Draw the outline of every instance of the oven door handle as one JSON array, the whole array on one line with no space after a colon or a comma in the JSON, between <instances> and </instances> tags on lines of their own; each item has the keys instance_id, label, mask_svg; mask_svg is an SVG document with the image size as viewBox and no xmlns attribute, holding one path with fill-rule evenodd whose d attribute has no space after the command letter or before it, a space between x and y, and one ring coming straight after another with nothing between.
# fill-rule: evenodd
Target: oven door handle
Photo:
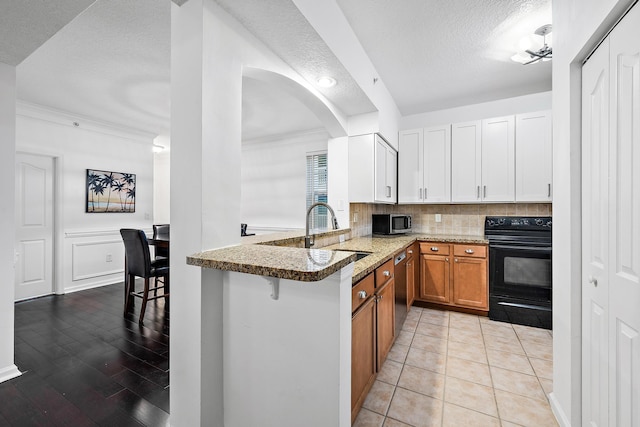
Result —
<instances>
[{"instance_id":1,"label":"oven door handle","mask_svg":"<svg viewBox=\"0 0 640 427\"><path fill-rule=\"evenodd\" d=\"M490 244L489 249L519 250L525 250L544 253L548 253L550 254L552 250L551 246L542 247L528 246L518 246L508 245L494 244Z\"/></svg>"}]
</instances>

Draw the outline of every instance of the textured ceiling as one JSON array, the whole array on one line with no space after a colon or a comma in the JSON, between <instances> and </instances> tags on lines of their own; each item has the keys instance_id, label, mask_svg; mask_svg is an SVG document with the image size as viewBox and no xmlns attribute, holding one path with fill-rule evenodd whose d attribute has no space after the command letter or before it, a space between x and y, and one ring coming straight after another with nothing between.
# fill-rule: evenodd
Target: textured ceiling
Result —
<instances>
[{"instance_id":1,"label":"textured ceiling","mask_svg":"<svg viewBox=\"0 0 640 427\"><path fill-rule=\"evenodd\" d=\"M216 0L220 5L304 78L312 84L329 100L348 116L376 111L375 107L300 12L291 0ZM331 88L321 88L316 85L316 78L327 75L336 79L338 84Z\"/></svg>"},{"instance_id":2,"label":"textured ceiling","mask_svg":"<svg viewBox=\"0 0 640 427\"><path fill-rule=\"evenodd\" d=\"M50 39L17 67L17 79L18 99L157 134L167 132L169 128L170 110L170 2L154 0L99 0Z\"/></svg>"},{"instance_id":3,"label":"textured ceiling","mask_svg":"<svg viewBox=\"0 0 640 427\"><path fill-rule=\"evenodd\" d=\"M0 62L17 63L18 99L158 134L167 134L170 122L170 2L158 0L97 0L55 0L2 0L0 20ZM551 89L551 67L549 62L523 66L509 60L520 38L551 20L551 0L336 0L400 109L404 115L544 91ZM339 80L336 87L318 90L348 116L375 110L373 105L346 70L290 0L216 0L287 63L311 83L320 75L329 74ZM316 129L319 124L314 116L293 97L245 78L243 101L243 136L248 139Z\"/></svg>"},{"instance_id":4,"label":"textured ceiling","mask_svg":"<svg viewBox=\"0 0 640 427\"><path fill-rule=\"evenodd\" d=\"M33 52L58 31L96 0L57 0L53 1L33 0L0 0L0 62L10 65L17 65Z\"/></svg>"},{"instance_id":5,"label":"textured ceiling","mask_svg":"<svg viewBox=\"0 0 640 427\"><path fill-rule=\"evenodd\" d=\"M393 97L403 115L412 114L538 92L551 90L551 62L524 65L510 61L521 38L532 33L536 28L551 22L551 0L401 0L336 0Z\"/></svg>"}]
</instances>

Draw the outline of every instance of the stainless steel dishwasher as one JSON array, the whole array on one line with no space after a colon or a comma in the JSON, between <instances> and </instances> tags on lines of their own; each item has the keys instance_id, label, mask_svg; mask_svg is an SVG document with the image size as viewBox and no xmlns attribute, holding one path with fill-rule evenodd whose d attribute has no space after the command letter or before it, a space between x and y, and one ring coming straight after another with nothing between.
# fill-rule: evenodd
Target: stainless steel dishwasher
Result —
<instances>
[{"instance_id":1,"label":"stainless steel dishwasher","mask_svg":"<svg viewBox=\"0 0 640 427\"><path fill-rule=\"evenodd\" d=\"M394 272L395 280L395 333L396 339L399 335L407 315L407 289L406 266L407 261L406 250L404 250L395 256L394 264L395 264Z\"/></svg>"}]
</instances>

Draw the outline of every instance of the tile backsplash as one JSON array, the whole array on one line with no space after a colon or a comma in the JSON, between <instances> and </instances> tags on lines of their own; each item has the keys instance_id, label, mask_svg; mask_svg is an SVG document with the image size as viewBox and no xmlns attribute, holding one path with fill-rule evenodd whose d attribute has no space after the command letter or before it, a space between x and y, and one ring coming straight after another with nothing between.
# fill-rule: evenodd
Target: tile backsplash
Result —
<instances>
[{"instance_id":1,"label":"tile backsplash","mask_svg":"<svg viewBox=\"0 0 640 427\"><path fill-rule=\"evenodd\" d=\"M392 205L353 203L350 206L350 225L352 237L371 235L371 215L379 213L392 213L407 214L412 216L412 227L414 232L433 234L475 235L484 235L484 223L486 216L552 216L552 205L548 203L525 203L481 204L439 205ZM441 214L441 222L437 223L435 219L435 214Z\"/></svg>"}]
</instances>

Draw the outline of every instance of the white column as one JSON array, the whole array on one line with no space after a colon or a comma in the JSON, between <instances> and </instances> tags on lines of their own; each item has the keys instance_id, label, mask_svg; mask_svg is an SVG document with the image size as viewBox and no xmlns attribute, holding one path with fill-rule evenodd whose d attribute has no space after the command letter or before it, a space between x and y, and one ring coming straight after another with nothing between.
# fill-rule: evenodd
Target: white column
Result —
<instances>
[{"instance_id":1,"label":"white column","mask_svg":"<svg viewBox=\"0 0 640 427\"><path fill-rule=\"evenodd\" d=\"M185 256L199 251L238 243L240 222L241 104L241 64L232 48L225 41L224 33L230 30L216 15L220 9L212 0L190 0L180 7L172 3L172 47L171 72L172 76L171 169L171 355L170 372L171 426L223 426L222 294L222 278L220 272L185 265Z\"/></svg>"},{"instance_id":2,"label":"white column","mask_svg":"<svg viewBox=\"0 0 640 427\"><path fill-rule=\"evenodd\" d=\"M15 168L14 164L16 143L15 138L16 106L16 71L15 67L0 63L0 182L4 183L0 187L0 235L4 237L0 241L0 271L2 271L2 280L0 280L0 382L10 379L20 374L14 363L14 257L15 211L14 207L15 193Z\"/></svg>"}]
</instances>

